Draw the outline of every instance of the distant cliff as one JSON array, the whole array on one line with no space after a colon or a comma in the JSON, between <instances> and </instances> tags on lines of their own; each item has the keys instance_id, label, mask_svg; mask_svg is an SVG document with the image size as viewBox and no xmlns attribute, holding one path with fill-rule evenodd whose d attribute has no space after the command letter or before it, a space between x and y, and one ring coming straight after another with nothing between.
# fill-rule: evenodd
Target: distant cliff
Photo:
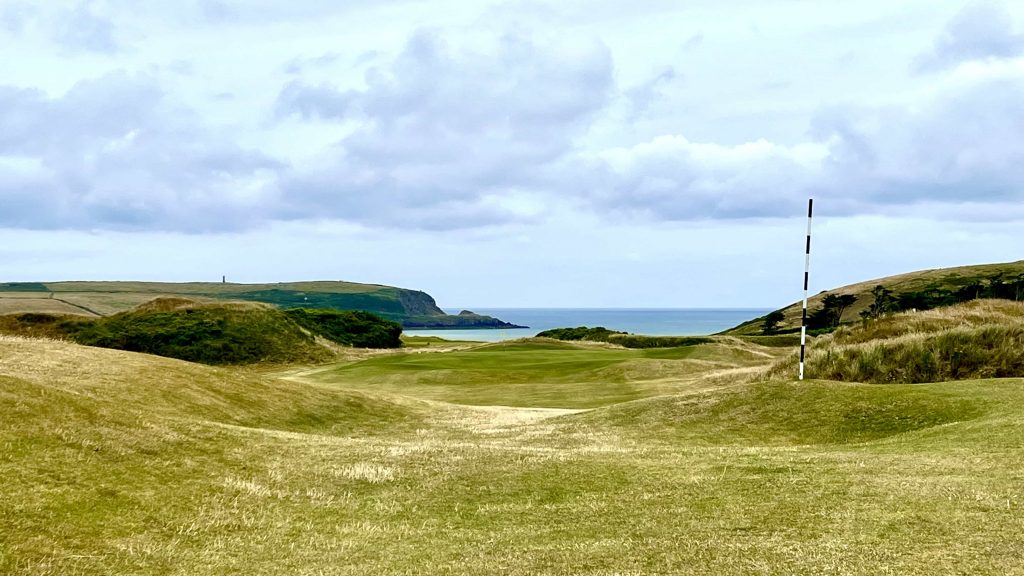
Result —
<instances>
[{"instance_id":1,"label":"distant cliff","mask_svg":"<svg viewBox=\"0 0 1024 576\"><path fill-rule=\"evenodd\" d=\"M158 296L177 296L215 300L236 300L270 303L282 308L310 308L367 311L397 322L408 328L512 328L516 326L492 317L479 315L466 311L458 315L449 315L439 308L433 298L425 292L382 285L332 281L320 281L262 284L125 282L19 282L0 284L0 297L6 304L4 309L13 312L55 311L57 306L66 306L70 313L105 316L124 311Z\"/></svg>"},{"instance_id":2,"label":"distant cliff","mask_svg":"<svg viewBox=\"0 0 1024 576\"><path fill-rule=\"evenodd\" d=\"M527 327L512 324L490 316L478 314L464 309L457 315L424 315L411 317L403 321L403 326L410 328L525 328Z\"/></svg>"}]
</instances>

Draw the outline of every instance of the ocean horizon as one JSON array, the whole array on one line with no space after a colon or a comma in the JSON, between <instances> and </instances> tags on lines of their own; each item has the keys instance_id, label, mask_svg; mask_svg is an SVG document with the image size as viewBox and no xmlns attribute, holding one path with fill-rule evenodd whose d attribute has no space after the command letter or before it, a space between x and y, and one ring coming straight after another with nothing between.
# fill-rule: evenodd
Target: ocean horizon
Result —
<instances>
[{"instance_id":1,"label":"ocean horizon","mask_svg":"<svg viewBox=\"0 0 1024 576\"><path fill-rule=\"evenodd\" d=\"M403 332L408 335L421 336L435 336L450 340L470 340L492 342L535 336L539 332L550 329L581 326L596 327L601 326L613 330L655 336L696 336L713 334L766 314L771 308L496 308L482 307L452 308L444 307L446 313L455 314L464 309L495 317L507 322L530 327L517 329L410 329Z\"/></svg>"}]
</instances>

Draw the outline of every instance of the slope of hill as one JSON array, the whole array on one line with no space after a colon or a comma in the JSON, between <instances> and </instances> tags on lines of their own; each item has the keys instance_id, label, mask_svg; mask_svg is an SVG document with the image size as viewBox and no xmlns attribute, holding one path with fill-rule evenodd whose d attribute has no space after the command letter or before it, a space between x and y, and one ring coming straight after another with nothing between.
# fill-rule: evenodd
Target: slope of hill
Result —
<instances>
[{"instance_id":1,"label":"slope of hill","mask_svg":"<svg viewBox=\"0 0 1024 576\"><path fill-rule=\"evenodd\" d=\"M1024 377L1024 303L1001 300L977 300L961 304L927 311L898 313L861 323L844 326L832 333L812 340L808 352L806 370L808 377L853 382L888 383L911 383L988 378ZM767 376L786 377L797 372L797 359L795 355L777 363Z\"/></svg>"},{"instance_id":2,"label":"slope of hill","mask_svg":"<svg viewBox=\"0 0 1024 576\"><path fill-rule=\"evenodd\" d=\"M333 355L325 340L337 345L370 348L400 348L401 327L396 323L359 311L293 309L282 311L268 304L252 302L198 302L183 298L156 298L131 310L104 317L88 318L37 313L28 313L0 316L0 331L8 334L69 339L80 344L146 353L208 364L229 364L315 362L330 359Z\"/></svg>"},{"instance_id":3,"label":"slope of hill","mask_svg":"<svg viewBox=\"0 0 1024 576\"><path fill-rule=\"evenodd\" d=\"M105 316L128 310L157 296L181 296L196 300L239 300L269 303L284 308L312 308L367 311L410 327L472 328L477 327L511 328L516 326L491 317L469 313L450 316L439 308L433 298L425 292L381 285L328 281L265 284L207 283L113 282L18 282L0 283L0 312L50 312L71 313L89 316Z\"/></svg>"},{"instance_id":4,"label":"slope of hill","mask_svg":"<svg viewBox=\"0 0 1024 576\"><path fill-rule=\"evenodd\" d=\"M1003 283L1003 297L1024 301L1024 261L923 270L853 284L822 292L810 297L808 301L808 310L813 311L822 307L825 296L856 296L856 301L842 312L841 322L859 321L862 313L876 301L871 291L877 286L883 286L897 298L901 295L931 297L954 294L958 291L974 287L983 288L994 280ZM799 301L781 309L785 319L778 326L780 331L799 329L803 304ZM722 333L733 335L760 335L764 316L749 321ZM925 308L924 305L908 305L907 307Z\"/></svg>"}]
</instances>

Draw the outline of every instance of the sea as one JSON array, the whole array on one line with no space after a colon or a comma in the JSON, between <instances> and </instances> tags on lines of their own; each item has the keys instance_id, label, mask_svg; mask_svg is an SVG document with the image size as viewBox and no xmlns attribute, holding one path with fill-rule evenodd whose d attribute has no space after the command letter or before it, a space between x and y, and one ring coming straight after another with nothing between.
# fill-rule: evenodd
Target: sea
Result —
<instances>
[{"instance_id":1,"label":"sea","mask_svg":"<svg viewBox=\"0 0 1024 576\"><path fill-rule=\"evenodd\" d=\"M613 330L653 336L680 336L707 335L719 332L768 313L771 309L751 308L709 309L701 308L655 309L608 308L470 308L476 313L492 316L513 324L530 327L522 329L417 329L404 331L406 335L435 336L450 340L466 340L494 342L534 336L538 333L547 329L584 326L591 327L601 326ZM448 314L457 314L462 308L444 309Z\"/></svg>"}]
</instances>

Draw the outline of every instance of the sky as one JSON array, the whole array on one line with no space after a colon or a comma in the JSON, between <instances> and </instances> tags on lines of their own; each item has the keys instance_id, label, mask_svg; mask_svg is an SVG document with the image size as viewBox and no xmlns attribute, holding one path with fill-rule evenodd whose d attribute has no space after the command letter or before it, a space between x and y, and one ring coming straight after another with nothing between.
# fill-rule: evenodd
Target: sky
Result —
<instances>
[{"instance_id":1,"label":"sky","mask_svg":"<svg viewBox=\"0 0 1024 576\"><path fill-rule=\"evenodd\" d=\"M1024 2L915 0L755 0L511 1L166 0L0 1L0 281L82 280L278 282L319 279L378 283L425 290L444 307L777 307L801 298L807 198L815 197L811 292L911 270L1024 259Z\"/></svg>"}]
</instances>

